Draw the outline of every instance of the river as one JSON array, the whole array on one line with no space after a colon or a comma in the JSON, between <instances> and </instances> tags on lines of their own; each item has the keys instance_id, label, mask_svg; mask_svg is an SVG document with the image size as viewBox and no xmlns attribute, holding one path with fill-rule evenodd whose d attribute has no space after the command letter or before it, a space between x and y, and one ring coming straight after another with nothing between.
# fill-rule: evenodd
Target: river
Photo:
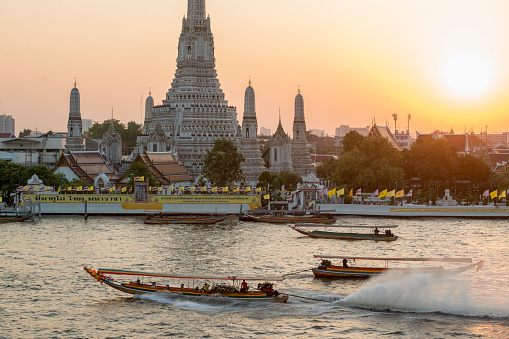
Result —
<instances>
[{"instance_id":1,"label":"river","mask_svg":"<svg viewBox=\"0 0 509 339\"><path fill-rule=\"evenodd\" d=\"M305 237L284 225L231 221L214 225L145 225L140 217L91 217L86 221L81 217L45 217L34 222L1 224L0 265L1 286L0 301L0 338L161 338L170 336L180 338L387 338L509 338L509 244L507 240L509 226L506 220L446 219L386 219L352 217L342 218L337 223L356 225L400 225L394 231L400 238L393 242L343 241ZM97 283L83 270L83 266L169 273L181 273L226 276L287 276L275 288L291 295L287 304L272 304L236 301L223 298L201 298L161 295L134 297ZM370 280L331 280L315 279L310 269L320 263L312 254L388 257L466 257L485 260L484 268L479 271L475 269L449 277L436 278L425 275L414 275L407 278L378 277Z\"/></svg>"}]
</instances>

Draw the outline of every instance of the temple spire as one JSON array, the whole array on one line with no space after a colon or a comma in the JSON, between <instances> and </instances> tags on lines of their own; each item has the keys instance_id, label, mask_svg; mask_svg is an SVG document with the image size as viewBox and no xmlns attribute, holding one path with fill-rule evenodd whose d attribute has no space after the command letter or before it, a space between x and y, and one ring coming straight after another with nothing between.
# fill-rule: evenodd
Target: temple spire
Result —
<instances>
[{"instance_id":1,"label":"temple spire","mask_svg":"<svg viewBox=\"0 0 509 339\"><path fill-rule=\"evenodd\" d=\"M194 20L204 20L206 17L205 4L205 0L188 0L188 6L187 19Z\"/></svg>"}]
</instances>

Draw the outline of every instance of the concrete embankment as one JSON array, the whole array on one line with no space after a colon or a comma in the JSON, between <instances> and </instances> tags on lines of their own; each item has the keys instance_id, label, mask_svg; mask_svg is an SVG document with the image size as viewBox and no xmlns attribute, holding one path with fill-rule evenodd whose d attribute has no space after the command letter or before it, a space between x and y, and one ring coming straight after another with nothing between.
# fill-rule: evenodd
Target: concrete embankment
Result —
<instances>
[{"instance_id":1,"label":"concrete embankment","mask_svg":"<svg viewBox=\"0 0 509 339\"><path fill-rule=\"evenodd\" d=\"M406 218L421 217L456 217L479 218L509 218L509 207L503 206L435 206L413 205L394 206L382 205L368 205L346 204L320 204L316 206L321 210L333 211L331 213L339 216L343 215L381 217L402 217Z\"/></svg>"}]
</instances>

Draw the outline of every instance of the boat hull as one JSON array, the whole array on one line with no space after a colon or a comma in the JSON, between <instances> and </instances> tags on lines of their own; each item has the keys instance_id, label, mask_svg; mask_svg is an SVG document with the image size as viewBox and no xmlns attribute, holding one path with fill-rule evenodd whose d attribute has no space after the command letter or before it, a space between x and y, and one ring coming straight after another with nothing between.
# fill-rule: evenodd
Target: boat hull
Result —
<instances>
[{"instance_id":1,"label":"boat hull","mask_svg":"<svg viewBox=\"0 0 509 339\"><path fill-rule=\"evenodd\" d=\"M380 235L372 234L348 233L343 233L320 231L313 231L309 232L290 226L291 228L304 235L316 238L338 239L341 240L362 240L385 241L394 241L399 238L396 236L387 236L384 234L378 234Z\"/></svg>"},{"instance_id":2,"label":"boat hull","mask_svg":"<svg viewBox=\"0 0 509 339\"><path fill-rule=\"evenodd\" d=\"M473 268L481 269L484 264L483 260L464 266L458 268L445 270L442 266L406 268L387 268L365 267L352 267L334 266L313 268L312 271L316 278L367 278L388 272L392 275L399 276L407 276L413 274L415 274L449 275L458 274Z\"/></svg>"},{"instance_id":3,"label":"boat hull","mask_svg":"<svg viewBox=\"0 0 509 339\"><path fill-rule=\"evenodd\" d=\"M0 223L17 222L21 222L29 219L33 217L33 214L29 213L30 214L20 215L1 215L0 218Z\"/></svg>"},{"instance_id":4,"label":"boat hull","mask_svg":"<svg viewBox=\"0 0 509 339\"><path fill-rule=\"evenodd\" d=\"M303 223L326 224L333 224L337 221L335 217L300 217L284 216L280 217L274 216L265 216L259 217L250 215L246 215L253 221L259 222L287 224L292 223L292 224L299 223Z\"/></svg>"},{"instance_id":5,"label":"boat hull","mask_svg":"<svg viewBox=\"0 0 509 339\"><path fill-rule=\"evenodd\" d=\"M282 294L275 296L267 296L266 292L259 291L255 291L244 293L219 293L205 292L200 290L185 288L184 289L172 287L167 288L163 286L151 287L150 285L142 284L137 284L132 282L126 283L118 283L103 275L96 273L90 269L86 268L84 270L96 280L122 292L134 295L163 293L168 293L172 295L192 296L211 297L218 296L230 298L235 300L280 303L286 303L289 297L288 295Z\"/></svg>"},{"instance_id":6,"label":"boat hull","mask_svg":"<svg viewBox=\"0 0 509 339\"><path fill-rule=\"evenodd\" d=\"M226 216L214 217L215 216L209 217L166 217L152 216L144 220L144 224L213 224L221 222L226 220L232 218L231 214Z\"/></svg>"}]
</instances>

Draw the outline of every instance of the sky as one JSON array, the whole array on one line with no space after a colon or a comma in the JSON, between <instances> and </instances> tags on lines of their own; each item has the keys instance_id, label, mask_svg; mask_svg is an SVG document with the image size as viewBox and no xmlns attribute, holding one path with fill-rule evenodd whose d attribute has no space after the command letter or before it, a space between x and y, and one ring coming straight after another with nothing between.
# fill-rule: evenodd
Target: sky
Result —
<instances>
[{"instance_id":1,"label":"sky","mask_svg":"<svg viewBox=\"0 0 509 339\"><path fill-rule=\"evenodd\" d=\"M284 130L291 135L294 111L294 101L299 85L304 99L307 128L324 130L332 136L340 125L363 127L373 124L388 125L394 131L393 112L398 115L397 126L399 130L407 130L409 113L411 133L429 133L436 130L479 133L487 128L489 133L509 132L509 0L319 0L206 0L207 12L211 18L218 77L229 104L237 107L238 117L242 121L244 94L250 76L256 95L256 108L259 127L269 128L273 134L277 127L279 109ZM178 41L183 16L187 13L187 0L0 0L0 114L12 115L16 121L16 130L66 131L69 108L69 97L75 78L81 95L81 118L102 122L113 115L122 122L134 121L141 123L145 100L150 88L156 104L160 104L171 85L175 73Z\"/></svg>"}]
</instances>

